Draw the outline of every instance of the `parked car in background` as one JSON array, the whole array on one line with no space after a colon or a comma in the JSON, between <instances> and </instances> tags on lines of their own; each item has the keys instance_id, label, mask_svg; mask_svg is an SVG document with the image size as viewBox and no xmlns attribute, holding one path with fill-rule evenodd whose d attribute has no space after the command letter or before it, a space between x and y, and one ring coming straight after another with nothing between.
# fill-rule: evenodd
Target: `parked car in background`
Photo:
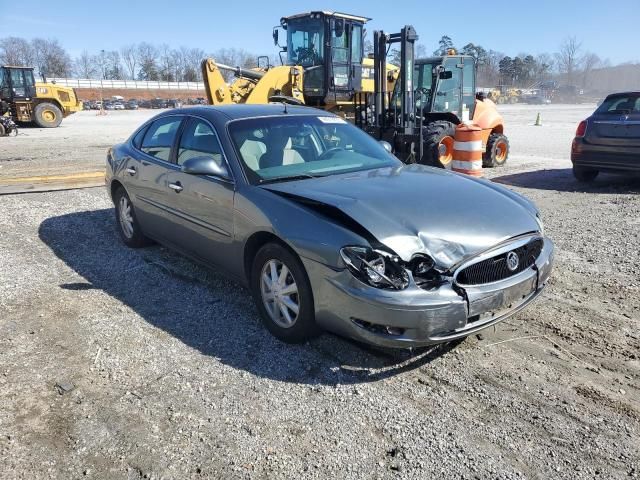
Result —
<instances>
[{"instance_id":1,"label":"parked car in background","mask_svg":"<svg viewBox=\"0 0 640 480\"><path fill-rule=\"evenodd\" d=\"M103 104L103 108L106 110L115 110L115 108L114 103L113 103L109 101L104 101Z\"/></svg>"},{"instance_id":2,"label":"parked car in background","mask_svg":"<svg viewBox=\"0 0 640 480\"><path fill-rule=\"evenodd\" d=\"M151 108L151 101L149 100L141 100L138 104L139 108Z\"/></svg>"},{"instance_id":3,"label":"parked car in background","mask_svg":"<svg viewBox=\"0 0 640 480\"><path fill-rule=\"evenodd\" d=\"M554 244L546 237L536 208L528 199L495 183L421 165L404 165L369 135L334 114L306 107L271 104L184 108L161 113L137 129L127 141L108 150L106 183L115 205L117 229L126 246L141 247L151 239L170 246L195 259L230 273L249 287L266 328L284 342L303 342L325 329L372 344L402 348L446 342L471 335L506 318L528 305L544 288L552 268Z\"/></svg>"},{"instance_id":4,"label":"parked car in background","mask_svg":"<svg viewBox=\"0 0 640 480\"><path fill-rule=\"evenodd\" d=\"M170 108L180 108L182 107L182 103L180 100L176 99L169 99L167 102L167 107Z\"/></svg>"},{"instance_id":5,"label":"parked car in background","mask_svg":"<svg viewBox=\"0 0 640 480\"><path fill-rule=\"evenodd\" d=\"M137 110L139 107L138 102L135 100L130 100L125 104L125 108L128 110Z\"/></svg>"},{"instance_id":6,"label":"parked car in background","mask_svg":"<svg viewBox=\"0 0 640 480\"><path fill-rule=\"evenodd\" d=\"M159 98L154 98L151 102L151 108L156 109L161 109L168 108L168 104L166 100Z\"/></svg>"},{"instance_id":7,"label":"parked car in background","mask_svg":"<svg viewBox=\"0 0 640 480\"><path fill-rule=\"evenodd\" d=\"M591 116L579 123L571 150L571 158L574 176L580 181L585 182L593 181L601 171L626 174L633 173L640 173L640 92L624 92L608 95Z\"/></svg>"},{"instance_id":8,"label":"parked car in background","mask_svg":"<svg viewBox=\"0 0 640 480\"><path fill-rule=\"evenodd\" d=\"M92 102L92 109L96 110L100 110L103 106L103 102L99 100Z\"/></svg>"},{"instance_id":9,"label":"parked car in background","mask_svg":"<svg viewBox=\"0 0 640 480\"><path fill-rule=\"evenodd\" d=\"M113 109L116 110L125 110L125 106L123 103L119 102L114 102L113 105Z\"/></svg>"}]
</instances>

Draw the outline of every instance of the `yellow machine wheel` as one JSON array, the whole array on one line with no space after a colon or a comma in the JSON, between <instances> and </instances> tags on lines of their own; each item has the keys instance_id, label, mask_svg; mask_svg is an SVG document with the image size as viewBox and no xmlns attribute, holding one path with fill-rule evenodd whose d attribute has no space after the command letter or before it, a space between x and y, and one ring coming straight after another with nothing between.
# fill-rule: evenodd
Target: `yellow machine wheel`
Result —
<instances>
[{"instance_id":1,"label":"yellow machine wheel","mask_svg":"<svg viewBox=\"0 0 640 480\"><path fill-rule=\"evenodd\" d=\"M34 110L34 117L33 121L41 128L54 128L59 126L63 117L62 112L59 107L51 103L45 102L37 105Z\"/></svg>"}]
</instances>

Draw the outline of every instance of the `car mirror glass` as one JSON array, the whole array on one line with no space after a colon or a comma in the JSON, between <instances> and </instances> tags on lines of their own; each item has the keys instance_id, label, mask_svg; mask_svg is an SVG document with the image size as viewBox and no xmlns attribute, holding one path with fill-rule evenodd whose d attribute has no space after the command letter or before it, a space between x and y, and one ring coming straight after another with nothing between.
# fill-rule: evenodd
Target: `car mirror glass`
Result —
<instances>
[{"instance_id":1,"label":"car mirror glass","mask_svg":"<svg viewBox=\"0 0 640 480\"><path fill-rule=\"evenodd\" d=\"M224 164L220 164L211 157L209 156L197 156L199 157L194 157L187 160L182 164L181 171L184 173L195 175L210 175L226 179L229 179L229 172Z\"/></svg>"}]
</instances>

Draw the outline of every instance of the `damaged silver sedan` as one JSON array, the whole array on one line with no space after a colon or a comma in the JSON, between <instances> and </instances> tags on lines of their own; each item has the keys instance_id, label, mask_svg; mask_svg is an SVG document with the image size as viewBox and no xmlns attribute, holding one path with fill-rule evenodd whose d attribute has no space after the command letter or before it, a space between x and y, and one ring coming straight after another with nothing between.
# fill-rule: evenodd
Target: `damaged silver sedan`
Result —
<instances>
[{"instance_id":1,"label":"damaged silver sedan","mask_svg":"<svg viewBox=\"0 0 640 480\"><path fill-rule=\"evenodd\" d=\"M139 248L152 240L165 244L198 261L227 272L249 287L265 326L279 339L289 342L304 342L324 329L379 346L406 347L435 344L468 336L496 323L522 309L540 294L549 278L553 261L553 244L544 234L537 208L524 197L491 182L419 165L404 165L368 135L332 114L304 107L273 105L237 105L216 107L199 107L166 112L148 121L125 142L110 149L107 160L107 185L114 201L119 234L126 245Z\"/></svg>"}]
</instances>

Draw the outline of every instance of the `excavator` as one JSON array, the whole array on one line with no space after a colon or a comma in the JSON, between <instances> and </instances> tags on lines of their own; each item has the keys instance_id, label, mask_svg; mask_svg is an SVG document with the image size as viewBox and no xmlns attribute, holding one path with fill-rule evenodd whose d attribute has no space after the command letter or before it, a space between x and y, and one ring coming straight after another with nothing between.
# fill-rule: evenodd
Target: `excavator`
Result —
<instances>
[{"instance_id":1,"label":"excavator","mask_svg":"<svg viewBox=\"0 0 640 480\"><path fill-rule=\"evenodd\" d=\"M314 11L281 18L280 24L273 29L274 44L281 48L280 57L282 65L251 68L234 67L215 62L211 57L203 60L201 67L208 103L214 105L236 103L262 104L272 102L283 102L308 105L352 116L354 93L364 91L373 92L373 59L364 56L363 50L364 36L364 26L370 18L336 12L322 11ZM393 88L399 68L388 64L386 72L387 88ZM229 84L225 81L224 72L231 72L236 79ZM286 45L280 45L280 32L286 37Z\"/></svg>"}]
</instances>

